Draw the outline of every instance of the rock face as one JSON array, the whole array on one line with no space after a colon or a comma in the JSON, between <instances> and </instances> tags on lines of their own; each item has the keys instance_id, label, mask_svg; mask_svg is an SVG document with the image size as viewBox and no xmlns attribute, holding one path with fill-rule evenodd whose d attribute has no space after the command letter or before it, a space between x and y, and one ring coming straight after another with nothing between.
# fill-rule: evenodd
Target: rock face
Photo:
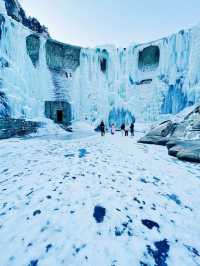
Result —
<instances>
[{"instance_id":1,"label":"rock face","mask_svg":"<svg viewBox=\"0 0 200 266\"><path fill-rule=\"evenodd\" d=\"M21 9L21 8L18 2L14 0L3 0L5 1L5 5L7 12L8 16L12 17L14 19L20 22L22 22Z\"/></svg>"},{"instance_id":2,"label":"rock face","mask_svg":"<svg viewBox=\"0 0 200 266\"><path fill-rule=\"evenodd\" d=\"M200 106L198 106L181 121L182 122L177 123L170 121L166 121L160 124L148 133L137 142L141 143L150 144L165 145L167 146L169 155L177 157L178 159L193 162L200 162Z\"/></svg>"},{"instance_id":3,"label":"rock face","mask_svg":"<svg viewBox=\"0 0 200 266\"><path fill-rule=\"evenodd\" d=\"M26 46L28 55L29 55L34 66L36 67L37 64L39 60L40 43L40 39L38 35L34 34L30 34L32 35L27 36L26 41Z\"/></svg>"},{"instance_id":4,"label":"rock face","mask_svg":"<svg viewBox=\"0 0 200 266\"><path fill-rule=\"evenodd\" d=\"M165 121L154 128L137 142L141 143L150 144L165 145L169 141L177 126L176 124L169 120L170 121Z\"/></svg>"},{"instance_id":5,"label":"rock face","mask_svg":"<svg viewBox=\"0 0 200 266\"><path fill-rule=\"evenodd\" d=\"M80 64L80 53L81 49L80 47L64 44L51 39L47 39L45 46L46 54L46 62L51 74L54 87L54 93L56 102L57 101L71 101L70 95L71 93L69 90L73 89L72 88L72 84L71 84L73 76L74 73L79 66Z\"/></svg>"},{"instance_id":6,"label":"rock face","mask_svg":"<svg viewBox=\"0 0 200 266\"><path fill-rule=\"evenodd\" d=\"M48 39L46 43L46 59L48 67L52 70L60 71L63 70L74 72L76 69L80 64L80 52L81 48L79 47L69 45L61 43L58 42L51 39Z\"/></svg>"},{"instance_id":7,"label":"rock face","mask_svg":"<svg viewBox=\"0 0 200 266\"><path fill-rule=\"evenodd\" d=\"M37 32L38 33L43 33L48 36L48 29L44 26L42 26L36 18L30 17L27 18L25 13L23 9L17 0L4 0L8 16L12 17L15 20L22 23L25 27L27 27L33 31Z\"/></svg>"},{"instance_id":8,"label":"rock face","mask_svg":"<svg viewBox=\"0 0 200 266\"><path fill-rule=\"evenodd\" d=\"M186 140L178 141L178 140L171 142L166 146L170 149L168 151L169 155L177 157L178 159L187 161L192 162L199 162L200 164L200 139L198 140Z\"/></svg>"}]
</instances>

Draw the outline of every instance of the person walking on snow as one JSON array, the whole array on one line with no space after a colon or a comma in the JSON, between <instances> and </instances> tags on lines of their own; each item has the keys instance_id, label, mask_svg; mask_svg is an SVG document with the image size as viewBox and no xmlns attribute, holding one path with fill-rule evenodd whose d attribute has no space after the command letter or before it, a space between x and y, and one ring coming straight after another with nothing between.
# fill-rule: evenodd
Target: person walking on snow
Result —
<instances>
[{"instance_id":1,"label":"person walking on snow","mask_svg":"<svg viewBox=\"0 0 200 266\"><path fill-rule=\"evenodd\" d=\"M101 136L105 136L105 125L103 121L101 121L100 126Z\"/></svg>"},{"instance_id":2,"label":"person walking on snow","mask_svg":"<svg viewBox=\"0 0 200 266\"><path fill-rule=\"evenodd\" d=\"M122 123L121 128L121 133L123 137L124 135L125 129L125 125L126 124Z\"/></svg>"},{"instance_id":3,"label":"person walking on snow","mask_svg":"<svg viewBox=\"0 0 200 266\"><path fill-rule=\"evenodd\" d=\"M111 126L111 134L114 135L115 133L115 125L113 123Z\"/></svg>"},{"instance_id":4,"label":"person walking on snow","mask_svg":"<svg viewBox=\"0 0 200 266\"><path fill-rule=\"evenodd\" d=\"M130 126L131 137L132 136L134 136L134 123L132 122Z\"/></svg>"},{"instance_id":5,"label":"person walking on snow","mask_svg":"<svg viewBox=\"0 0 200 266\"><path fill-rule=\"evenodd\" d=\"M129 128L127 125L125 128L125 136L128 136Z\"/></svg>"}]
</instances>

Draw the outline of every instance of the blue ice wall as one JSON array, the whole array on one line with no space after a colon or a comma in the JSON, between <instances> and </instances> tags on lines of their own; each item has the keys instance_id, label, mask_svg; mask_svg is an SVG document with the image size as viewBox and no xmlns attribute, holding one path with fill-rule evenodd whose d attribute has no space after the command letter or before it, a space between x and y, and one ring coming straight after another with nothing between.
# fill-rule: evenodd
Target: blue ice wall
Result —
<instances>
[{"instance_id":1,"label":"blue ice wall","mask_svg":"<svg viewBox=\"0 0 200 266\"><path fill-rule=\"evenodd\" d=\"M183 79L179 78L181 79L177 79L175 84L173 85L169 85L169 88L166 95L164 97L163 103L161 109L161 113L164 114L176 114L181 111L186 107L188 106L188 101L187 96L183 91L182 89L183 85Z\"/></svg>"},{"instance_id":2,"label":"blue ice wall","mask_svg":"<svg viewBox=\"0 0 200 266\"><path fill-rule=\"evenodd\" d=\"M135 118L133 114L129 111L122 108L123 109L118 108L114 108L110 111L108 121L110 127L113 124L115 124L116 127L119 128L121 127L122 123L126 123L124 124L129 125L133 122L135 122Z\"/></svg>"},{"instance_id":3,"label":"blue ice wall","mask_svg":"<svg viewBox=\"0 0 200 266\"><path fill-rule=\"evenodd\" d=\"M8 102L8 100L5 94L0 90L0 118L10 117L10 110L11 112Z\"/></svg>"},{"instance_id":4,"label":"blue ice wall","mask_svg":"<svg viewBox=\"0 0 200 266\"><path fill-rule=\"evenodd\" d=\"M0 77L0 118L9 117L11 113L11 109L8 102L8 98L6 96L5 92L3 92L3 81ZM4 57L0 57L0 70L2 70L9 67L9 63L8 62Z\"/></svg>"}]
</instances>

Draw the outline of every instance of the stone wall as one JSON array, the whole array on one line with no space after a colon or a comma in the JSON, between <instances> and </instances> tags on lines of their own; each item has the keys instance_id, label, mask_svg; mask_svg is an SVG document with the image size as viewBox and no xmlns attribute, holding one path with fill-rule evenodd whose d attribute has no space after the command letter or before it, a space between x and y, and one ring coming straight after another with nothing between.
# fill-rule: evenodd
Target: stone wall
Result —
<instances>
[{"instance_id":1,"label":"stone wall","mask_svg":"<svg viewBox=\"0 0 200 266\"><path fill-rule=\"evenodd\" d=\"M30 121L26 121L22 119L21 119L3 118L5 119L0 118L0 139L5 139L10 138L16 136L23 136L31 133L35 133L37 130L42 124L38 122Z\"/></svg>"}]
</instances>

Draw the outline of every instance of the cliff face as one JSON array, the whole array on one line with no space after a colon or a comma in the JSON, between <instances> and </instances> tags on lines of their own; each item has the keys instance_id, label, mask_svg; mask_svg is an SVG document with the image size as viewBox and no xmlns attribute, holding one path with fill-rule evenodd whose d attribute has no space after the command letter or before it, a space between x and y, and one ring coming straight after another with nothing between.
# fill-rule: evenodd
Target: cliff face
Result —
<instances>
[{"instance_id":1,"label":"cliff face","mask_svg":"<svg viewBox=\"0 0 200 266\"><path fill-rule=\"evenodd\" d=\"M68 71L75 71L78 66L79 66L80 62L80 52L81 48L57 42L53 40L49 39L48 39L46 43L46 58L47 64L50 69L60 71L64 70Z\"/></svg>"},{"instance_id":2,"label":"cliff face","mask_svg":"<svg viewBox=\"0 0 200 266\"><path fill-rule=\"evenodd\" d=\"M96 125L102 119L110 123L114 122L118 125L124 120L128 122L135 116L137 120L154 120L165 114L175 114L187 106L192 105L200 101L200 26L180 32L169 37L146 44L134 45L119 49L111 46L99 47L92 49L86 49L61 43L51 39L47 33L46 28L37 23L31 23L35 19L27 18L22 8L16 0L0 0L0 116L24 117L32 119L36 117L44 117L44 100L67 100L72 106L74 119L86 120Z\"/></svg>"},{"instance_id":3,"label":"cliff face","mask_svg":"<svg viewBox=\"0 0 200 266\"><path fill-rule=\"evenodd\" d=\"M41 25L37 19L32 17L27 17L23 9L17 0L1 0L5 2L6 12L7 10L7 15L14 19L15 20L22 23L24 26L29 28L29 29L41 34L49 35L48 32L47 28L43 25Z\"/></svg>"},{"instance_id":4,"label":"cliff face","mask_svg":"<svg viewBox=\"0 0 200 266\"><path fill-rule=\"evenodd\" d=\"M150 43L130 46L130 47L119 49L110 46L93 49L82 49L81 52L80 66L76 73L76 80L74 88L81 88L77 91L76 102L79 102L78 108L76 108L77 116L90 121L99 121L103 118L107 118L110 124L113 122L120 124L122 120L129 122L131 121L131 114L135 116L137 120L153 121L165 115L178 113L186 107L194 104L200 102L200 78L199 74L200 62L200 26L197 26L189 30L185 30L165 38Z\"/></svg>"},{"instance_id":5,"label":"cliff face","mask_svg":"<svg viewBox=\"0 0 200 266\"><path fill-rule=\"evenodd\" d=\"M17 1L13 0L0 0L0 117L10 116L16 118L29 118L31 119L44 117L44 102L47 100L64 100L71 102L70 88L72 80L72 76L74 72L79 65L80 49L82 48L60 43L51 39L45 30L45 28L39 24L34 24L29 23L32 19L26 17L23 10Z\"/></svg>"}]
</instances>

